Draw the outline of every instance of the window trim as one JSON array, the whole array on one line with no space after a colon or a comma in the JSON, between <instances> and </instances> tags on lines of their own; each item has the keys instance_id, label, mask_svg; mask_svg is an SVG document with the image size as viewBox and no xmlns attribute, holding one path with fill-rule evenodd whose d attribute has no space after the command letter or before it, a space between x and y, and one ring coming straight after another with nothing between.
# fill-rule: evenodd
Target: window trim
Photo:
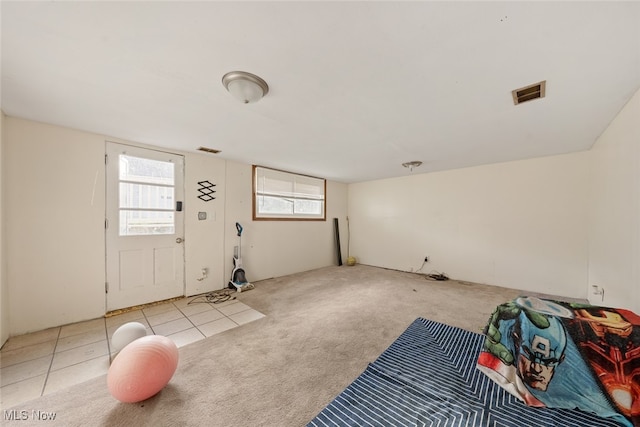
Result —
<instances>
[{"instance_id":1,"label":"window trim","mask_svg":"<svg viewBox=\"0 0 640 427\"><path fill-rule=\"evenodd\" d=\"M296 173L278 169L257 165L252 165L252 216L254 221L326 221L327 199L327 194L326 190L327 184L326 179L308 175ZM312 218L294 215L290 216L259 216L257 210L257 200L258 196L257 185L257 173L258 169L263 169L296 176L321 180L323 184L323 208L322 217L314 217Z\"/></svg>"}]
</instances>

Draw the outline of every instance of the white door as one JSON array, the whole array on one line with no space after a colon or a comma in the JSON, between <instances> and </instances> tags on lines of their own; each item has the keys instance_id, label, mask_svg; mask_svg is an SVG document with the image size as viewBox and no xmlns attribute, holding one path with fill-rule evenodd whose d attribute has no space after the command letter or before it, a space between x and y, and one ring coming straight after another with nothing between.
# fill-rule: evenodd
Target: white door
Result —
<instances>
[{"instance_id":1,"label":"white door","mask_svg":"<svg viewBox=\"0 0 640 427\"><path fill-rule=\"evenodd\" d=\"M184 295L184 262L183 233L184 225L182 212L184 163L183 156L115 143L106 142L106 249L107 311L138 305Z\"/></svg>"}]
</instances>

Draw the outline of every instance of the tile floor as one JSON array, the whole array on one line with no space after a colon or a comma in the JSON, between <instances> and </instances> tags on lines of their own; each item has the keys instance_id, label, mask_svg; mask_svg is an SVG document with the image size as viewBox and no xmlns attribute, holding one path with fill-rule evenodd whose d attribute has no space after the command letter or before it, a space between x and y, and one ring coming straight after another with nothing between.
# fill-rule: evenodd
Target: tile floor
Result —
<instances>
[{"instance_id":1,"label":"tile floor","mask_svg":"<svg viewBox=\"0 0 640 427\"><path fill-rule=\"evenodd\" d=\"M0 350L0 407L8 408L38 397L107 373L111 358L117 354L111 350L110 340L113 333L118 327L128 322L139 322L147 326L147 333L168 336L180 347L263 317L264 315L236 299L213 304L201 296L186 298L112 316L53 328L10 338Z\"/></svg>"}]
</instances>

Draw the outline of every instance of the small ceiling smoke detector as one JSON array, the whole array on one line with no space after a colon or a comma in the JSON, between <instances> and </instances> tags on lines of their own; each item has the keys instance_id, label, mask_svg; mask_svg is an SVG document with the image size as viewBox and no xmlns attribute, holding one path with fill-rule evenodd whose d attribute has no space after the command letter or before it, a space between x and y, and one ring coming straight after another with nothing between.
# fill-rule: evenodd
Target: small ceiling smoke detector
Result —
<instances>
[{"instance_id":1,"label":"small ceiling smoke detector","mask_svg":"<svg viewBox=\"0 0 640 427\"><path fill-rule=\"evenodd\" d=\"M516 105L529 101L536 99L545 97L546 87L546 81L543 81L518 89L512 91L513 101L514 99L514 105Z\"/></svg>"},{"instance_id":2,"label":"small ceiling smoke detector","mask_svg":"<svg viewBox=\"0 0 640 427\"><path fill-rule=\"evenodd\" d=\"M423 164L422 163L421 161L412 161L404 163L403 162L402 166L409 169L412 172L415 167L418 167Z\"/></svg>"},{"instance_id":3,"label":"small ceiling smoke detector","mask_svg":"<svg viewBox=\"0 0 640 427\"><path fill-rule=\"evenodd\" d=\"M208 153L217 154L221 152L221 150L219 150L211 148L203 147L202 146L197 149L199 151L207 152Z\"/></svg>"}]
</instances>

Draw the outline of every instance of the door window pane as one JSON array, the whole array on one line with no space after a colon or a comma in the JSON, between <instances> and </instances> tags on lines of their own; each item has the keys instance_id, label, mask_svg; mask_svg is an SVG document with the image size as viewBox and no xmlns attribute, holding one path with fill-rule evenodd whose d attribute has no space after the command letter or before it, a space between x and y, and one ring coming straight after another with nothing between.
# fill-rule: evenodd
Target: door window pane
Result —
<instances>
[{"instance_id":1,"label":"door window pane","mask_svg":"<svg viewBox=\"0 0 640 427\"><path fill-rule=\"evenodd\" d=\"M119 158L119 234L123 236L175 234L175 197L174 178L175 168L172 162L148 159L121 154Z\"/></svg>"},{"instance_id":2,"label":"door window pane","mask_svg":"<svg viewBox=\"0 0 640 427\"><path fill-rule=\"evenodd\" d=\"M174 212L151 211L137 210L124 210L120 209L120 236L148 235L171 234L175 234Z\"/></svg>"},{"instance_id":3,"label":"door window pane","mask_svg":"<svg viewBox=\"0 0 640 427\"><path fill-rule=\"evenodd\" d=\"M173 210L174 206L174 187L159 186L120 182L120 208L164 209L168 209Z\"/></svg>"},{"instance_id":4,"label":"door window pane","mask_svg":"<svg viewBox=\"0 0 640 427\"><path fill-rule=\"evenodd\" d=\"M170 162L142 158L130 156L125 154L121 154L119 172L120 180L127 181L132 181L157 184L174 185L174 164Z\"/></svg>"}]
</instances>

